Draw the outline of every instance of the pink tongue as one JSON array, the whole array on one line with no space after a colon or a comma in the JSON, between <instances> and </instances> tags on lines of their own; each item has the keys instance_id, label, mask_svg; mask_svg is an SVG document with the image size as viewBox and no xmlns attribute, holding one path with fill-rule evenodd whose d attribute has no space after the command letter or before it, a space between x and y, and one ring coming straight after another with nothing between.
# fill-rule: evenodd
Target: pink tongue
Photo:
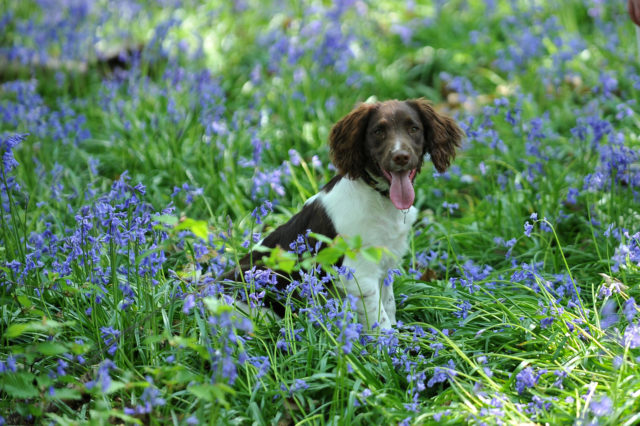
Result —
<instances>
[{"instance_id":1,"label":"pink tongue","mask_svg":"<svg viewBox=\"0 0 640 426\"><path fill-rule=\"evenodd\" d=\"M414 189L409 176L410 171L405 171L401 172L391 172L390 198L392 202L397 209L404 210L410 208L414 201L415 196Z\"/></svg>"}]
</instances>

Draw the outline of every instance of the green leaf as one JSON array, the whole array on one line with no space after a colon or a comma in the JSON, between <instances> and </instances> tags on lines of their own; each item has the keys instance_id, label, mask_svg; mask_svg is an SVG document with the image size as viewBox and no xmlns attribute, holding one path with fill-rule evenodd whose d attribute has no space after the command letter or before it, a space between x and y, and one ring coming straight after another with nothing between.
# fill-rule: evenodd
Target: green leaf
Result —
<instances>
[{"instance_id":1,"label":"green leaf","mask_svg":"<svg viewBox=\"0 0 640 426\"><path fill-rule=\"evenodd\" d=\"M209 234L207 222L205 221L186 218L175 227L176 230L188 230L198 237L206 241L208 241Z\"/></svg>"},{"instance_id":2,"label":"green leaf","mask_svg":"<svg viewBox=\"0 0 640 426\"><path fill-rule=\"evenodd\" d=\"M20 336L29 329L29 324L27 323L21 323L17 324L12 324L8 327L6 332L4 333L4 337L8 339L14 338Z\"/></svg>"},{"instance_id":3,"label":"green leaf","mask_svg":"<svg viewBox=\"0 0 640 426\"><path fill-rule=\"evenodd\" d=\"M32 385L35 375L31 373L23 371L20 371L12 374L5 374L0 377L0 388L4 390L10 397L20 399L33 398L39 396L39 392L36 386Z\"/></svg>"},{"instance_id":4,"label":"green leaf","mask_svg":"<svg viewBox=\"0 0 640 426\"><path fill-rule=\"evenodd\" d=\"M312 232L310 232L309 235L309 237L313 238L328 245L333 243L333 240L330 238L324 235Z\"/></svg>"},{"instance_id":5,"label":"green leaf","mask_svg":"<svg viewBox=\"0 0 640 426\"><path fill-rule=\"evenodd\" d=\"M9 339L18 337L27 332L48 332L50 333L64 326L73 326L76 322L70 321L62 323L46 318L42 320L23 323L11 324L7 329L4 335L4 337Z\"/></svg>"},{"instance_id":6,"label":"green leaf","mask_svg":"<svg viewBox=\"0 0 640 426\"><path fill-rule=\"evenodd\" d=\"M362 247L362 239L360 235L356 235L352 237L351 237L347 243L348 243L349 247L355 250L356 250Z\"/></svg>"},{"instance_id":7,"label":"green leaf","mask_svg":"<svg viewBox=\"0 0 640 426\"><path fill-rule=\"evenodd\" d=\"M226 399L229 396L235 395L235 391L230 387L222 383L218 383L216 384L206 384L194 385L187 388L188 391L194 395L209 402L222 404L227 409L231 406Z\"/></svg>"},{"instance_id":8,"label":"green leaf","mask_svg":"<svg viewBox=\"0 0 640 426\"><path fill-rule=\"evenodd\" d=\"M107 411L101 410L90 410L90 419L99 419L104 420L104 423L112 423L116 423L110 418L112 417L117 418L123 420L127 424L136 424L140 425L142 424L141 420L129 415L125 414L121 411L115 409Z\"/></svg>"},{"instance_id":9,"label":"green leaf","mask_svg":"<svg viewBox=\"0 0 640 426\"><path fill-rule=\"evenodd\" d=\"M218 299L214 297L207 297L202 300L205 306L211 313L215 315L219 315L225 312L229 312L234 309L230 306L225 304Z\"/></svg>"},{"instance_id":10,"label":"green leaf","mask_svg":"<svg viewBox=\"0 0 640 426\"><path fill-rule=\"evenodd\" d=\"M71 420L66 417L62 417L54 413L48 412L47 414L46 412L46 417L51 419L55 422L54 423L60 426L75 425L76 423L77 425L76 420Z\"/></svg>"},{"instance_id":11,"label":"green leaf","mask_svg":"<svg viewBox=\"0 0 640 426\"><path fill-rule=\"evenodd\" d=\"M67 280L61 280L56 283L60 286L61 290L75 294L80 293L82 290L74 285L70 285L65 281Z\"/></svg>"},{"instance_id":12,"label":"green leaf","mask_svg":"<svg viewBox=\"0 0 640 426\"><path fill-rule=\"evenodd\" d=\"M178 223L178 219L176 216L170 215L157 215L152 218L156 221L173 227L174 226Z\"/></svg>"},{"instance_id":13,"label":"green leaf","mask_svg":"<svg viewBox=\"0 0 640 426\"><path fill-rule=\"evenodd\" d=\"M166 383L189 383L197 380L199 376L193 373L187 369L181 366L177 368L173 368L169 371L170 375L170 379L166 380Z\"/></svg>"},{"instance_id":14,"label":"green leaf","mask_svg":"<svg viewBox=\"0 0 640 426\"><path fill-rule=\"evenodd\" d=\"M54 392L53 399L62 400L78 400L82 399L82 392L77 389L69 388L57 388Z\"/></svg>"},{"instance_id":15,"label":"green leaf","mask_svg":"<svg viewBox=\"0 0 640 426\"><path fill-rule=\"evenodd\" d=\"M105 393L110 394L118 391L125 388L126 387L125 383L118 381L112 381L109 387ZM98 388L100 387L95 387Z\"/></svg>"},{"instance_id":16,"label":"green leaf","mask_svg":"<svg viewBox=\"0 0 640 426\"><path fill-rule=\"evenodd\" d=\"M215 402L215 398L213 394L210 389L214 385L194 385L187 388L188 391L200 399L210 402Z\"/></svg>"},{"instance_id":17,"label":"green leaf","mask_svg":"<svg viewBox=\"0 0 640 426\"><path fill-rule=\"evenodd\" d=\"M383 250L382 248L376 247L366 247L360 251L364 259L374 263L379 263L382 258Z\"/></svg>"},{"instance_id":18,"label":"green leaf","mask_svg":"<svg viewBox=\"0 0 640 426\"><path fill-rule=\"evenodd\" d=\"M33 304L29 298L27 296L23 295L19 295L17 298L18 302L25 308L30 308Z\"/></svg>"},{"instance_id":19,"label":"green leaf","mask_svg":"<svg viewBox=\"0 0 640 426\"><path fill-rule=\"evenodd\" d=\"M33 349L43 355L48 356L58 355L69 351L66 345L58 343L50 342L43 342L33 346Z\"/></svg>"},{"instance_id":20,"label":"green leaf","mask_svg":"<svg viewBox=\"0 0 640 426\"><path fill-rule=\"evenodd\" d=\"M294 270L297 260L297 256L294 254L284 250L279 247L275 247L277 248L272 249L269 257L264 259L267 267L273 270L277 270L282 271L286 273L290 273Z\"/></svg>"},{"instance_id":21,"label":"green leaf","mask_svg":"<svg viewBox=\"0 0 640 426\"><path fill-rule=\"evenodd\" d=\"M336 247L325 247L317 254L316 259L317 262L326 267L334 264L338 261L340 257L344 255L344 251Z\"/></svg>"}]
</instances>

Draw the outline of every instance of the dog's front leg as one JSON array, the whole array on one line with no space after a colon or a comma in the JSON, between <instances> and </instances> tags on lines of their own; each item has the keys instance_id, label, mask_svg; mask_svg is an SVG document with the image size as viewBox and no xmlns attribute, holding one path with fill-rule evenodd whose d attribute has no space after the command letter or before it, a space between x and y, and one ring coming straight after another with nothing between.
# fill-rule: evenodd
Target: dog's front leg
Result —
<instances>
[{"instance_id":1,"label":"dog's front leg","mask_svg":"<svg viewBox=\"0 0 640 426\"><path fill-rule=\"evenodd\" d=\"M380 283L382 303L392 325L396 325L396 304L395 300L393 287L393 283L386 285L382 282Z\"/></svg>"},{"instance_id":2,"label":"dog's front leg","mask_svg":"<svg viewBox=\"0 0 640 426\"><path fill-rule=\"evenodd\" d=\"M391 328L393 324L385 308L382 298L378 278L365 273L348 280L343 280L344 291L353 296L356 300L356 310L359 322L370 328L373 324L377 322L380 328Z\"/></svg>"}]
</instances>

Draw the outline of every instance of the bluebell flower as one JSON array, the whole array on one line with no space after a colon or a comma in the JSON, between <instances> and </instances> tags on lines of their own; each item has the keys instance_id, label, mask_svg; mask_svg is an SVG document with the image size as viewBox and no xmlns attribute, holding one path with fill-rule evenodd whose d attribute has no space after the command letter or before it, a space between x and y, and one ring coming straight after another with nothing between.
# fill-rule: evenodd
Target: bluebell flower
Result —
<instances>
[{"instance_id":1,"label":"bluebell flower","mask_svg":"<svg viewBox=\"0 0 640 426\"><path fill-rule=\"evenodd\" d=\"M552 325L555 319L554 317L546 317L541 320L540 323L541 328L543 329L547 328Z\"/></svg>"},{"instance_id":2,"label":"bluebell flower","mask_svg":"<svg viewBox=\"0 0 640 426\"><path fill-rule=\"evenodd\" d=\"M372 391L368 388L365 388L360 394L361 399L365 400L370 396L372 395Z\"/></svg>"},{"instance_id":3,"label":"bluebell flower","mask_svg":"<svg viewBox=\"0 0 640 426\"><path fill-rule=\"evenodd\" d=\"M296 150L292 148L288 151L291 164L295 166L299 166L301 162L302 159L300 155Z\"/></svg>"},{"instance_id":4,"label":"bluebell flower","mask_svg":"<svg viewBox=\"0 0 640 426\"><path fill-rule=\"evenodd\" d=\"M611 74L607 72L602 72L600 75L600 81L601 85L594 88L594 92L598 93L602 93L603 97L611 97L612 92L616 91L618 88L618 80Z\"/></svg>"},{"instance_id":5,"label":"bluebell flower","mask_svg":"<svg viewBox=\"0 0 640 426\"><path fill-rule=\"evenodd\" d=\"M271 369L271 365L268 357L264 356L258 356L254 357L250 357L248 362L252 365L258 368L258 372L256 374L255 378L258 379L262 377L267 374L267 372Z\"/></svg>"},{"instance_id":6,"label":"bluebell flower","mask_svg":"<svg viewBox=\"0 0 640 426\"><path fill-rule=\"evenodd\" d=\"M579 190L575 188L569 188L567 196L567 203L572 204L576 204L577 202L577 198L579 194Z\"/></svg>"},{"instance_id":7,"label":"bluebell flower","mask_svg":"<svg viewBox=\"0 0 640 426\"><path fill-rule=\"evenodd\" d=\"M2 155L2 171L5 177L16 167L19 165L14 156L13 153L14 148L24 140L29 134L23 133L25 134L20 134L0 135L0 152Z\"/></svg>"},{"instance_id":8,"label":"bluebell flower","mask_svg":"<svg viewBox=\"0 0 640 426\"><path fill-rule=\"evenodd\" d=\"M264 169L257 172L254 178L251 193L251 197L255 200L259 198L259 196L266 196L270 190L280 197L285 196L284 182L285 184L285 177L288 176L289 172L288 168L283 167L279 167L271 170Z\"/></svg>"},{"instance_id":9,"label":"bluebell flower","mask_svg":"<svg viewBox=\"0 0 640 426\"><path fill-rule=\"evenodd\" d=\"M613 300L608 300L604 305L601 312L600 325L602 329L607 329L612 326L619 322L619 318L617 312L617 303Z\"/></svg>"},{"instance_id":10,"label":"bluebell flower","mask_svg":"<svg viewBox=\"0 0 640 426\"><path fill-rule=\"evenodd\" d=\"M459 208L459 204L457 203L449 203L445 201L442 205L443 208L448 210L449 214L453 214L453 212Z\"/></svg>"},{"instance_id":11,"label":"bluebell flower","mask_svg":"<svg viewBox=\"0 0 640 426\"><path fill-rule=\"evenodd\" d=\"M115 364L109 359L104 359L101 363L98 369L97 375L96 379L87 383L86 386L88 389L92 389L94 387L99 383L102 393L106 392L111 384L110 371L116 368Z\"/></svg>"},{"instance_id":12,"label":"bluebell flower","mask_svg":"<svg viewBox=\"0 0 640 426\"><path fill-rule=\"evenodd\" d=\"M309 386L304 379L295 379L293 384L290 389L290 394L292 394L295 392L305 390L309 388Z\"/></svg>"},{"instance_id":13,"label":"bluebell flower","mask_svg":"<svg viewBox=\"0 0 640 426\"><path fill-rule=\"evenodd\" d=\"M0 374L6 373L7 372L11 372L15 373L17 371L17 367L15 359L13 355L9 354L7 357L6 361L0 361Z\"/></svg>"},{"instance_id":14,"label":"bluebell flower","mask_svg":"<svg viewBox=\"0 0 640 426\"><path fill-rule=\"evenodd\" d=\"M398 269L390 269L387 271L387 275L384 279L383 282L384 286L390 286L394 281L394 276L401 276L402 272Z\"/></svg>"},{"instance_id":15,"label":"bluebell flower","mask_svg":"<svg viewBox=\"0 0 640 426\"><path fill-rule=\"evenodd\" d=\"M412 418L411 417L407 417L398 423L398 426L409 426ZM416 411L417 413L417 408L416 408L410 411ZM405 408L407 408L405 403Z\"/></svg>"},{"instance_id":16,"label":"bluebell flower","mask_svg":"<svg viewBox=\"0 0 640 426\"><path fill-rule=\"evenodd\" d=\"M638 312L638 306L635 301L634 297L630 297L624 304L623 308L623 312L625 316L625 317L629 323L633 323L632 322Z\"/></svg>"},{"instance_id":17,"label":"bluebell flower","mask_svg":"<svg viewBox=\"0 0 640 426\"><path fill-rule=\"evenodd\" d=\"M430 388L434 386L435 384L443 382L457 375L457 374L453 360L449 360L446 367L434 367L433 376L429 380L426 385Z\"/></svg>"},{"instance_id":18,"label":"bluebell flower","mask_svg":"<svg viewBox=\"0 0 640 426\"><path fill-rule=\"evenodd\" d=\"M477 96L478 92L474 89L473 85L470 80L466 77L462 76L453 76L446 72L441 72L439 75L440 79L444 81L447 85L447 89L458 94L459 96L459 101L463 103L468 99Z\"/></svg>"},{"instance_id":19,"label":"bluebell flower","mask_svg":"<svg viewBox=\"0 0 640 426\"><path fill-rule=\"evenodd\" d=\"M192 309L196 306L195 300L195 296L193 294L189 294L184 300L183 309L182 308L183 313L188 314L189 314Z\"/></svg>"},{"instance_id":20,"label":"bluebell flower","mask_svg":"<svg viewBox=\"0 0 640 426\"><path fill-rule=\"evenodd\" d=\"M524 234L525 236L530 237L533 229L533 225L526 221L524 225Z\"/></svg>"},{"instance_id":21,"label":"bluebell flower","mask_svg":"<svg viewBox=\"0 0 640 426\"><path fill-rule=\"evenodd\" d=\"M626 347L627 345L632 349L640 347L640 324L630 324L626 329L624 335L623 342Z\"/></svg>"},{"instance_id":22,"label":"bluebell flower","mask_svg":"<svg viewBox=\"0 0 640 426\"><path fill-rule=\"evenodd\" d=\"M344 324L338 337L339 342L343 343L342 347L341 347L344 353L347 354L351 353L353 347L353 343L357 341L362 331L362 324L358 323L351 323L353 322Z\"/></svg>"},{"instance_id":23,"label":"bluebell flower","mask_svg":"<svg viewBox=\"0 0 640 426\"><path fill-rule=\"evenodd\" d=\"M603 396L598 400L592 400L589 407L592 413L597 417L601 417L610 415L612 410L613 406L612 400L607 396Z\"/></svg>"},{"instance_id":24,"label":"bluebell flower","mask_svg":"<svg viewBox=\"0 0 640 426\"><path fill-rule=\"evenodd\" d=\"M166 405L166 400L159 396L160 392L154 385L153 380L149 375L145 378L148 383L148 385L143 392L139 399L141 403L132 408L126 407L124 409L124 413L128 415L137 415L148 414L152 411L154 407Z\"/></svg>"},{"instance_id":25,"label":"bluebell flower","mask_svg":"<svg viewBox=\"0 0 640 426\"><path fill-rule=\"evenodd\" d=\"M107 348L107 352L111 355L115 353L118 348L118 340L121 334L120 331L112 327L106 327L100 327L101 336L103 339L104 343Z\"/></svg>"},{"instance_id":26,"label":"bluebell flower","mask_svg":"<svg viewBox=\"0 0 640 426\"><path fill-rule=\"evenodd\" d=\"M459 310L453 312L454 316L455 316L462 319L466 319L470 310L472 306L470 302L466 300L465 300L455 305L458 309Z\"/></svg>"},{"instance_id":27,"label":"bluebell flower","mask_svg":"<svg viewBox=\"0 0 640 426\"><path fill-rule=\"evenodd\" d=\"M430 347L434 352L433 356L434 358L438 356L440 349L441 351L444 347L444 345L440 342L434 342L430 344Z\"/></svg>"},{"instance_id":28,"label":"bluebell flower","mask_svg":"<svg viewBox=\"0 0 640 426\"><path fill-rule=\"evenodd\" d=\"M448 416L451 414L451 410L449 409L447 409L447 410L433 414L433 418L436 422L440 422L443 416Z\"/></svg>"},{"instance_id":29,"label":"bluebell flower","mask_svg":"<svg viewBox=\"0 0 640 426\"><path fill-rule=\"evenodd\" d=\"M619 370L622 365L623 365L624 361L624 360L623 356L619 355L616 355L613 359L612 364L614 368L614 369Z\"/></svg>"},{"instance_id":30,"label":"bluebell flower","mask_svg":"<svg viewBox=\"0 0 640 426\"><path fill-rule=\"evenodd\" d=\"M524 393L524 391L528 388L534 387L537 383L537 378L534 374L534 370L530 367L526 367L526 368L520 371L516 376L516 389L520 395Z\"/></svg>"}]
</instances>

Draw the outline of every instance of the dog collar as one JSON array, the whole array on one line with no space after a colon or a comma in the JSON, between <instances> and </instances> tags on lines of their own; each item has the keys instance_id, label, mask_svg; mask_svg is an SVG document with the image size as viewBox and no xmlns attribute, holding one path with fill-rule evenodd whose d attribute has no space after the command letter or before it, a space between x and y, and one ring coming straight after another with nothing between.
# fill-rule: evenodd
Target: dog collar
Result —
<instances>
[{"instance_id":1,"label":"dog collar","mask_svg":"<svg viewBox=\"0 0 640 426\"><path fill-rule=\"evenodd\" d=\"M382 178L372 175L369 170L365 170L362 176L363 181L382 195L388 198L389 194L389 186L387 182Z\"/></svg>"}]
</instances>

